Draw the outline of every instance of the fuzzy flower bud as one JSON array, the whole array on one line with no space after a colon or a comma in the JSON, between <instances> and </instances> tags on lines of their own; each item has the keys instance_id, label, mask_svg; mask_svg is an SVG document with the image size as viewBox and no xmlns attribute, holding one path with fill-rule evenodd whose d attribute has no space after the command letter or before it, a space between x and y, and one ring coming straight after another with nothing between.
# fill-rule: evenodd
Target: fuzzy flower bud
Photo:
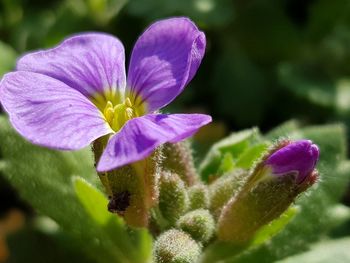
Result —
<instances>
[{"instance_id":1,"label":"fuzzy flower bud","mask_svg":"<svg viewBox=\"0 0 350 263\"><path fill-rule=\"evenodd\" d=\"M164 218L172 225L174 225L176 221L188 208L189 201L188 196L184 182L180 178L177 174L173 173L164 172L161 174L160 183L159 208L161 213Z\"/></svg>"},{"instance_id":2,"label":"fuzzy flower bud","mask_svg":"<svg viewBox=\"0 0 350 263\"><path fill-rule=\"evenodd\" d=\"M179 176L184 182L187 186L191 186L198 180L198 176L196 171L192 154L192 150L188 141L184 141L173 144L169 143L165 144L163 148L164 159L163 162L163 168L179 175Z\"/></svg>"},{"instance_id":3,"label":"fuzzy flower bud","mask_svg":"<svg viewBox=\"0 0 350 263\"><path fill-rule=\"evenodd\" d=\"M180 218L177 223L177 226L184 231L190 234L192 238L202 243L206 243L213 237L215 230L215 222L213 217L208 210L203 209L199 209L187 213Z\"/></svg>"},{"instance_id":4,"label":"fuzzy flower bud","mask_svg":"<svg viewBox=\"0 0 350 263\"><path fill-rule=\"evenodd\" d=\"M200 255L201 251L201 246L194 241L188 234L184 232L179 230L172 229L167 231L160 236L155 243L154 251L155 263L192 263L197 261Z\"/></svg>"},{"instance_id":5,"label":"fuzzy flower bud","mask_svg":"<svg viewBox=\"0 0 350 263\"><path fill-rule=\"evenodd\" d=\"M209 206L209 201L210 203L208 189L204 184L198 184L193 186L188 189L189 201L190 202L189 207L190 210L201 209L199 208L207 209Z\"/></svg>"},{"instance_id":6,"label":"fuzzy flower bud","mask_svg":"<svg viewBox=\"0 0 350 263\"><path fill-rule=\"evenodd\" d=\"M284 141L279 143L276 148L267 154L252 172L247 181L235 196L231 198L221 213L218 224L218 237L220 240L229 241L239 244L244 244L252 238L258 229L280 216L290 205L299 194L311 186L317 179L318 174L315 167L319 157L319 151L317 146L308 140L294 141L296 142Z\"/></svg>"},{"instance_id":7,"label":"fuzzy flower bud","mask_svg":"<svg viewBox=\"0 0 350 263\"><path fill-rule=\"evenodd\" d=\"M242 186L246 180L248 176L248 172L241 170L237 170L226 174L222 176L212 183L209 187L210 205L210 209L209 209L216 219L218 218L223 208L226 204L238 191Z\"/></svg>"}]
</instances>

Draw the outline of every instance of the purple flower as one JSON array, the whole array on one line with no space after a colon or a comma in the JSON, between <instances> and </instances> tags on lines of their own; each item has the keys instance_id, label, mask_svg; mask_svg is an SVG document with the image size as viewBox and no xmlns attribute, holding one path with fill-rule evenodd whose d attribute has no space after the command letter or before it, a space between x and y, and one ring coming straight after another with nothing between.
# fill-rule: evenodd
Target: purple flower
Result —
<instances>
[{"instance_id":1,"label":"purple flower","mask_svg":"<svg viewBox=\"0 0 350 263\"><path fill-rule=\"evenodd\" d=\"M67 39L55 48L27 54L17 62L17 71L6 74L0 84L0 100L9 117L12 124L21 135L33 143L51 148L65 150L75 150L85 147L98 138L110 134L110 138L97 166L97 170L101 172L110 170L145 158L158 146L166 142L176 142L192 135L202 126L212 121L210 116L199 114L160 114L156 112L171 102L184 88L194 76L205 53L205 35L188 18L172 18L154 23L139 37L132 52L127 78L125 73L124 48L120 41L111 35L96 33L81 34Z\"/></svg>"},{"instance_id":2,"label":"purple flower","mask_svg":"<svg viewBox=\"0 0 350 263\"><path fill-rule=\"evenodd\" d=\"M278 176L287 174L296 173L297 177L296 178L297 183L303 182L313 171L315 167L319 157L319 151L318 147L309 140L301 140L292 142L281 148L270 155L264 163L272 167L272 173Z\"/></svg>"}]
</instances>

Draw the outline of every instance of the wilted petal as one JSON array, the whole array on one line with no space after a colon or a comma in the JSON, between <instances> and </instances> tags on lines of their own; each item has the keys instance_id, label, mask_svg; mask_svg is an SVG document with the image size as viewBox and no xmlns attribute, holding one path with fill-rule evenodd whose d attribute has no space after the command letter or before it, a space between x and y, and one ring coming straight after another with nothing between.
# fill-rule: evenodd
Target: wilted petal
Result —
<instances>
[{"instance_id":1,"label":"wilted petal","mask_svg":"<svg viewBox=\"0 0 350 263\"><path fill-rule=\"evenodd\" d=\"M39 73L50 76L63 82L69 86L79 91L86 96L90 97L98 93L107 92L115 94L117 89L125 89L125 59L124 48L121 42L116 38L107 34L95 33L88 33L75 36L67 39L55 48L27 54L18 61L17 65L17 69L21 71L27 71Z\"/></svg>"},{"instance_id":2,"label":"wilted petal","mask_svg":"<svg viewBox=\"0 0 350 263\"><path fill-rule=\"evenodd\" d=\"M201 127L211 121L211 116L200 114L172 114L168 115L162 114L150 114L128 121L120 131L111 138L99 161L97 170L101 172L110 170L145 158L158 146L166 142L176 142L186 138L193 134Z\"/></svg>"},{"instance_id":3,"label":"wilted petal","mask_svg":"<svg viewBox=\"0 0 350 263\"><path fill-rule=\"evenodd\" d=\"M136 94L140 96L142 102L146 102L146 106L150 112L160 108L171 102L183 89L188 82L192 79L198 68L205 52L205 36L203 32L199 31L195 24L187 18L173 18L154 23L143 33L137 41L133 50L129 67L127 85L132 94Z\"/></svg>"},{"instance_id":4,"label":"wilted petal","mask_svg":"<svg viewBox=\"0 0 350 263\"><path fill-rule=\"evenodd\" d=\"M56 149L71 150L79 149L84 147L97 138L106 134L112 132L99 111L89 100L78 91L55 79L41 74L29 72L18 71L12 73L6 74L0 84L0 101L4 108L8 113L12 124L18 132L32 143Z\"/></svg>"}]
</instances>

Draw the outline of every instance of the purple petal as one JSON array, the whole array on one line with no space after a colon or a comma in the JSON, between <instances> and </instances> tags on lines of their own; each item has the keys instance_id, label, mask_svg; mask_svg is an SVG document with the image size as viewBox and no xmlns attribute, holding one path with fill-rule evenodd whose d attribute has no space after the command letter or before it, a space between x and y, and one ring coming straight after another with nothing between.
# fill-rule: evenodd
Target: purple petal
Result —
<instances>
[{"instance_id":1,"label":"purple petal","mask_svg":"<svg viewBox=\"0 0 350 263\"><path fill-rule=\"evenodd\" d=\"M50 77L41 74L21 71L6 74L0 84L0 101L4 108L8 113L12 124L20 134L32 143L55 149L72 150L83 148L97 138L112 132L98 109L84 96L76 90L69 87L64 83Z\"/></svg>"},{"instance_id":2,"label":"purple petal","mask_svg":"<svg viewBox=\"0 0 350 263\"><path fill-rule=\"evenodd\" d=\"M297 181L302 182L314 169L318 160L319 156L319 151L318 147L309 140L300 140L291 143L275 152L266 160L266 164L271 166L273 173L278 175L282 175L294 172L298 173Z\"/></svg>"},{"instance_id":3,"label":"purple petal","mask_svg":"<svg viewBox=\"0 0 350 263\"><path fill-rule=\"evenodd\" d=\"M169 115L161 114L149 114L129 121L125 124L121 131L114 135L110 140L98 163L97 170L101 172L108 171L127 164L141 160L145 158L152 153L155 148L160 145L167 142L176 142L184 139L192 135L201 127L211 121L211 116L200 114L173 114Z\"/></svg>"},{"instance_id":4,"label":"purple petal","mask_svg":"<svg viewBox=\"0 0 350 263\"><path fill-rule=\"evenodd\" d=\"M128 86L132 94L136 94L140 96L142 102L146 102L146 108L151 112L160 108L171 102L184 88L187 83L192 79L196 72L204 55L206 42L204 33L200 31L192 21L186 18L173 18L154 23L141 35L136 43L131 56L128 75Z\"/></svg>"},{"instance_id":5,"label":"purple petal","mask_svg":"<svg viewBox=\"0 0 350 263\"><path fill-rule=\"evenodd\" d=\"M21 71L27 71L39 73L50 76L63 82L69 86L79 91L89 98L97 93L108 91L115 94L118 89L123 91L125 87L125 57L123 45L117 38L106 34L94 33L89 33L71 37L67 39L55 48L47 50L27 54L18 61L17 65L17 69Z\"/></svg>"}]
</instances>

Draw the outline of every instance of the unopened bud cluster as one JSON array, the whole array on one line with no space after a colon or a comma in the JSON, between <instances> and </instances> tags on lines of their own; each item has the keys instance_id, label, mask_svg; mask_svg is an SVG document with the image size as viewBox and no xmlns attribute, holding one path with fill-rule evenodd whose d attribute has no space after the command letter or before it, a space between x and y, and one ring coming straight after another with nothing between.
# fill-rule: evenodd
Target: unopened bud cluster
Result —
<instances>
[{"instance_id":1,"label":"unopened bud cluster","mask_svg":"<svg viewBox=\"0 0 350 263\"><path fill-rule=\"evenodd\" d=\"M156 239L153 253L155 262L162 263L174 262L185 263L197 262L203 249L210 244L217 241L233 243L239 245L246 245L253 239L257 231L284 213L299 194L309 188L317 179L318 175L315 168L319 155L318 147L309 140L302 140L293 142L285 140L279 142L266 153L262 157L251 170L236 169L221 176L208 184L202 182L194 167L191 151L187 143L167 144L146 160L100 176L111 196L109 206L110 211L115 212L124 217L127 223L132 226L148 226Z\"/></svg>"}]
</instances>

